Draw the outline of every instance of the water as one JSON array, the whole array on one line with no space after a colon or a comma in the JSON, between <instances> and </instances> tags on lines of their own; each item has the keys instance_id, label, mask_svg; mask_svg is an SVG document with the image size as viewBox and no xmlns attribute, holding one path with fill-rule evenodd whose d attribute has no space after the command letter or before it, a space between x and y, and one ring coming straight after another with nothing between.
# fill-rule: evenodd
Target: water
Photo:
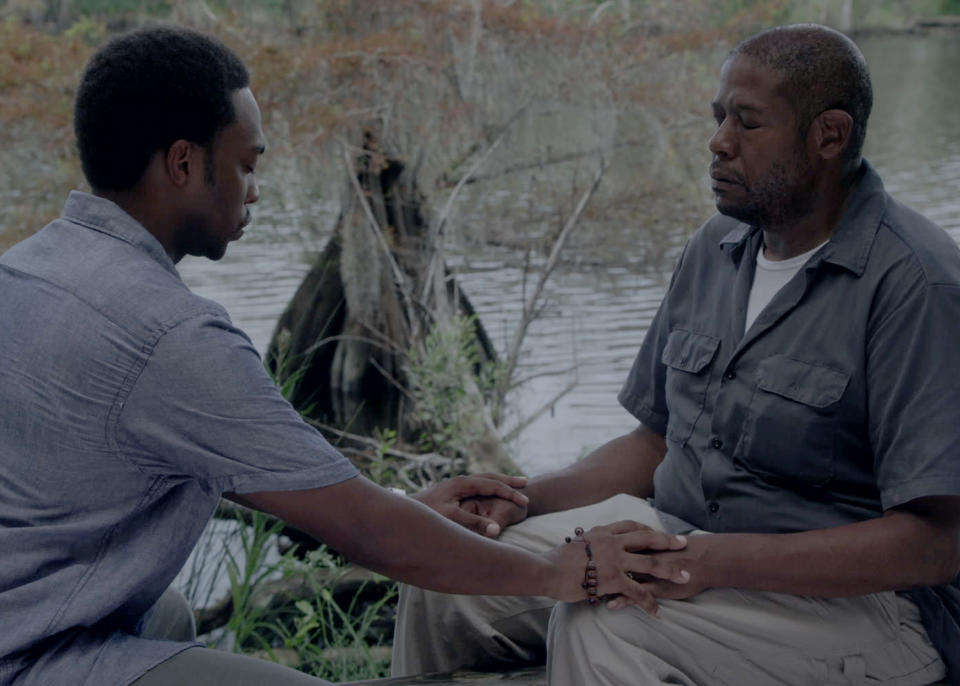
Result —
<instances>
[{"instance_id":1,"label":"water","mask_svg":"<svg viewBox=\"0 0 960 686\"><path fill-rule=\"evenodd\" d=\"M552 402L552 409L533 422L511 447L518 463L531 475L562 467L605 441L633 428L637 422L617 404L616 396L665 289L677 251L668 249L656 264L627 259L614 268L566 268L556 271L547 285L547 309L529 331L518 377L533 377L513 396L514 422ZM865 151L894 196L938 222L960 242L960 90L955 87L955 74L960 73L960 41L955 37L879 36L860 40L874 78L875 104ZM283 214L271 215L266 204L257 211L257 225L248 237L233 246L220 264L188 259L181 264L181 274L196 292L225 304L237 324L247 331L260 351L265 350L276 320L309 267L310 251L320 250L323 242L282 235ZM524 279L514 254L493 248L483 255L451 255L451 264L498 347L503 350L522 309ZM310 210L319 214L317 223L333 227L335 209L320 206ZM668 242L678 247L696 226L680 226ZM553 399L575 380L576 387L554 403ZM269 198L270 186L262 187L262 195ZM703 219L711 210L704 206Z\"/></svg>"}]
</instances>

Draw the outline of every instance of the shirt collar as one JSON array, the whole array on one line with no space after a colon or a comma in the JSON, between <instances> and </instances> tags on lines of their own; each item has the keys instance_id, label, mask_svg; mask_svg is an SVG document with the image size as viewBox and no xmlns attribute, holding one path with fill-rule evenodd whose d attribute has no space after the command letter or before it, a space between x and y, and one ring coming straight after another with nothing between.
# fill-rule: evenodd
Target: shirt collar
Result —
<instances>
[{"instance_id":1,"label":"shirt collar","mask_svg":"<svg viewBox=\"0 0 960 686\"><path fill-rule=\"evenodd\" d=\"M65 204L62 216L65 220L105 234L123 241L144 252L166 269L179 278L175 265L156 237L120 207L106 198L79 191L71 191Z\"/></svg>"},{"instance_id":2,"label":"shirt collar","mask_svg":"<svg viewBox=\"0 0 960 686\"><path fill-rule=\"evenodd\" d=\"M861 177L848 199L846 209L822 254L822 261L839 265L851 271L859 277L865 271L870 251L880 224L885 214L888 200L880 177L868 162L864 158L861 168Z\"/></svg>"},{"instance_id":3,"label":"shirt collar","mask_svg":"<svg viewBox=\"0 0 960 686\"><path fill-rule=\"evenodd\" d=\"M865 158L861 167L861 176L850 194L844 214L820 255L821 260L846 268L858 276L863 274L877 230L886 210L887 198L881 179ZM721 239L720 248L738 265L750 238L759 232L759 228L740 222Z\"/></svg>"},{"instance_id":4,"label":"shirt collar","mask_svg":"<svg viewBox=\"0 0 960 686\"><path fill-rule=\"evenodd\" d=\"M738 267L750 238L755 234L759 233L758 227L755 227L739 221L720 241L720 249L728 255Z\"/></svg>"}]
</instances>

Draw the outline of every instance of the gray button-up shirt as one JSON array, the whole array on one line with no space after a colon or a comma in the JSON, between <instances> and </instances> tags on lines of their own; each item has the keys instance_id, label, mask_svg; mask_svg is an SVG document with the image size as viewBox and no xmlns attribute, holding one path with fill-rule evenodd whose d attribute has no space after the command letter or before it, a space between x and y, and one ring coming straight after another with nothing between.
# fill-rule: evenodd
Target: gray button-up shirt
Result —
<instances>
[{"instance_id":1,"label":"gray button-up shirt","mask_svg":"<svg viewBox=\"0 0 960 686\"><path fill-rule=\"evenodd\" d=\"M689 242L620 396L621 404L644 424L667 437L667 454L654 475L654 497L657 508L710 532L793 532L828 527L876 517L884 510L923 496L960 494L960 249L939 227L888 197L877 174L864 162L863 175L832 238L777 294L744 334L745 313L762 233L720 214L709 220Z\"/></svg>"},{"instance_id":2,"label":"gray button-up shirt","mask_svg":"<svg viewBox=\"0 0 960 686\"><path fill-rule=\"evenodd\" d=\"M223 493L315 488L351 478L358 472L281 397L248 338L233 326L223 307L190 293L156 238L113 203L91 195L71 193L63 217L0 256L0 576L0 684L126 684L190 644L144 640L137 635L140 620L179 571Z\"/></svg>"}]
</instances>

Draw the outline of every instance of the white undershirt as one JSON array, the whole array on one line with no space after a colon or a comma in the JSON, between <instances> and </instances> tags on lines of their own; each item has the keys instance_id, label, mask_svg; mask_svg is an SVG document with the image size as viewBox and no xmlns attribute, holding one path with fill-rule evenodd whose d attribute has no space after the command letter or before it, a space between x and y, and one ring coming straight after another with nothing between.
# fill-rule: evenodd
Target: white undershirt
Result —
<instances>
[{"instance_id":1,"label":"white undershirt","mask_svg":"<svg viewBox=\"0 0 960 686\"><path fill-rule=\"evenodd\" d=\"M749 329L759 314L766 306L780 289L796 275L803 266L827 241L825 241L811 250L791 258L775 261L767 259L764 255L764 249L762 244L757 255L755 274L749 297L745 327L745 331Z\"/></svg>"}]
</instances>

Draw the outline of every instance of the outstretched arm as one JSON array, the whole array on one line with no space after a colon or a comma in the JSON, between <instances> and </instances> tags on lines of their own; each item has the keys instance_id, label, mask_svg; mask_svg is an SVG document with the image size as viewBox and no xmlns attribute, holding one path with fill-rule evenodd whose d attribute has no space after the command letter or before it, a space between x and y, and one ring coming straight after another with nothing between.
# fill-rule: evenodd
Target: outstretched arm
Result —
<instances>
[{"instance_id":1,"label":"outstretched arm","mask_svg":"<svg viewBox=\"0 0 960 686\"><path fill-rule=\"evenodd\" d=\"M585 545L578 543L565 544L542 556L476 535L442 517L415 500L390 493L362 477L357 477L325 488L285 492L265 492L228 496L242 504L269 512L321 541L327 542L351 560L388 576L440 592L533 595L546 595L565 601L578 601L587 597L582 585L586 562ZM646 590L627 576L627 572L668 578L680 583L688 578L679 565L647 555L636 555L635 551L680 549L685 540L632 523L620 523L591 530L587 536L598 564L600 594L625 594L641 606L653 608L653 599Z\"/></svg>"},{"instance_id":2,"label":"outstretched arm","mask_svg":"<svg viewBox=\"0 0 960 686\"><path fill-rule=\"evenodd\" d=\"M595 450L586 457L564 469L533 479L522 492L529 497L528 515L535 515L574 508L598 502L621 493L626 493L640 497L652 496L653 490L653 474L665 455L666 445L662 436L642 425L631 432L610 441Z\"/></svg>"}]
</instances>

